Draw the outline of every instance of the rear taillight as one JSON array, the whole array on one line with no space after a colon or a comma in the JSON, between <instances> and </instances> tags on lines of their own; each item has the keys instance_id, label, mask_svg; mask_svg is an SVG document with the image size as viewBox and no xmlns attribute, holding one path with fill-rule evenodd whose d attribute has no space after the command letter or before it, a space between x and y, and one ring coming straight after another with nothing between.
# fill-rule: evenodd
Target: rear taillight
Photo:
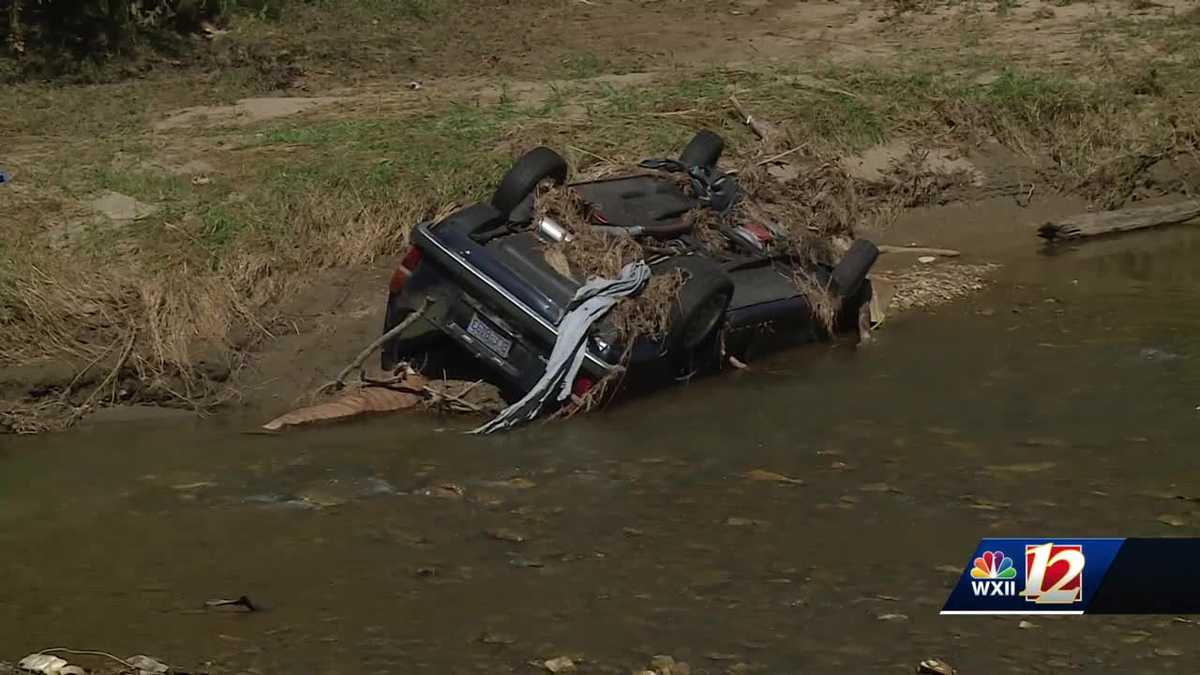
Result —
<instances>
[{"instance_id":1,"label":"rear taillight","mask_svg":"<svg viewBox=\"0 0 1200 675\"><path fill-rule=\"evenodd\" d=\"M400 264L411 272L415 271L421 260L422 256L421 250L415 246L410 248L402 260Z\"/></svg>"},{"instance_id":2,"label":"rear taillight","mask_svg":"<svg viewBox=\"0 0 1200 675\"><path fill-rule=\"evenodd\" d=\"M576 396L581 397L588 393L592 389L595 384L594 380L586 376L579 376L575 381L572 388L572 393Z\"/></svg>"},{"instance_id":3,"label":"rear taillight","mask_svg":"<svg viewBox=\"0 0 1200 675\"><path fill-rule=\"evenodd\" d=\"M401 261L400 264L392 276L389 285L389 290L394 293L400 291L410 276L413 274L420 263L422 255L420 249L414 246L410 248Z\"/></svg>"}]
</instances>

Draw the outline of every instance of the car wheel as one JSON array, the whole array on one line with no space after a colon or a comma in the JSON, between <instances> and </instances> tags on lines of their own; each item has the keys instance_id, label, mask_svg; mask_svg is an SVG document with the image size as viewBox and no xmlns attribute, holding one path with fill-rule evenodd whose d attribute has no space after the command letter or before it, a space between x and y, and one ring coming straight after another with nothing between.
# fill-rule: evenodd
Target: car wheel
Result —
<instances>
[{"instance_id":1,"label":"car wheel","mask_svg":"<svg viewBox=\"0 0 1200 675\"><path fill-rule=\"evenodd\" d=\"M853 296L866 278L879 255L879 248L869 240L859 239L854 241L850 248L831 273L833 287L837 294L843 298Z\"/></svg>"},{"instance_id":2,"label":"car wheel","mask_svg":"<svg viewBox=\"0 0 1200 675\"><path fill-rule=\"evenodd\" d=\"M559 154L546 147L537 147L520 157L502 179L491 201L492 205L507 218L543 180L551 180L559 186L566 181L568 169L566 162Z\"/></svg>"},{"instance_id":3,"label":"car wheel","mask_svg":"<svg viewBox=\"0 0 1200 675\"><path fill-rule=\"evenodd\" d=\"M703 343L719 326L733 294L734 286L732 281L714 262L694 256L686 256L673 259L659 267L658 273L668 273L677 270L684 274L684 282L672 307L671 321L666 346L669 351L682 352L694 349Z\"/></svg>"},{"instance_id":4,"label":"car wheel","mask_svg":"<svg viewBox=\"0 0 1200 675\"><path fill-rule=\"evenodd\" d=\"M700 130L692 139L684 149L680 157L680 162L688 167L714 167L722 154L724 146L724 142L721 136L709 130Z\"/></svg>"}]
</instances>

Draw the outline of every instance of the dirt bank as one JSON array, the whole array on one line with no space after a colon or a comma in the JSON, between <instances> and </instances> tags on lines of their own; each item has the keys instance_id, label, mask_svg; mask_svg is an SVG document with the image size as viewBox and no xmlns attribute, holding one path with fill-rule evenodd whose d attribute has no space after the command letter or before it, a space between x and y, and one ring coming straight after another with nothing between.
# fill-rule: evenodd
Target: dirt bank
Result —
<instances>
[{"instance_id":1,"label":"dirt bank","mask_svg":"<svg viewBox=\"0 0 1200 675\"><path fill-rule=\"evenodd\" d=\"M479 11L449 3L434 17L384 17L309 8L287 21L244 20L193 63L108 85L19 85L3 91L16 104L0 129L12 141L0 163L14 178L0 188L0 210L7 220L0 253L0 426L19 431L61 426L100 406L141 403L198 410L236 401L281 408L337 368L380 327L383 287L413 222L485 195L514 154L542 142L563 150L576 168L674 152L698 126L718 129L731 140L733 165L749 165L769 156L729 105L731 96L787 131L776 151L795 151L777 172L795 177L834 157L850 176L854 204L813 193L828 218L862 212L854 227L883 243L960 248L962 258L923 264L903 254L884 261L880 271L918 289L933 282L970 288L1013 246L1034 245L1025 227L1074 211L1195 190L1198 94L1185 66L1200 51L1198 14L1168 4L1136 10L1117 4L1007 6L846 3L819 5L787 0L714 3L703 13L688 3L617 2L606 3L531 2ZM539 25L533 34L502 46L485 37L508 25ZM1059 46L1086 33L1094 48L1066 54Z\"/></svg>"}]
</instances>

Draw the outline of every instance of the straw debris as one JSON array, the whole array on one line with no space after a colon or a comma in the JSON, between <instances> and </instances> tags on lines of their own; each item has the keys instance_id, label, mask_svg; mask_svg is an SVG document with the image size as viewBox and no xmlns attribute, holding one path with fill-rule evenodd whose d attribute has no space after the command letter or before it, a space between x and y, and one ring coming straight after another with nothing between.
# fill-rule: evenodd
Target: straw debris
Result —
<instances>
[{"instance_id":1,"label":"straw debris","mask_svg":"<svg viewBox=\"0 0 1200 675\"><path fill-rule=\"evenodd\" d=\"M538 216L551 218L570 231L573 237L568 241L547 246L546 255L548 260L563 258L571 276L580 281L593 277L613 278L619 275L622 268L633 261L647 258L646 251L633 236L603 231L590 225L591 209L570 187L543 187L536 198L536 212ZM608 316L623 343L629 344L639 337L661 338L669 331L672 310L684 281L681 273L677 270L665 274L655 274L641 293L618 304Z\"/></svg>"}]
</instances>

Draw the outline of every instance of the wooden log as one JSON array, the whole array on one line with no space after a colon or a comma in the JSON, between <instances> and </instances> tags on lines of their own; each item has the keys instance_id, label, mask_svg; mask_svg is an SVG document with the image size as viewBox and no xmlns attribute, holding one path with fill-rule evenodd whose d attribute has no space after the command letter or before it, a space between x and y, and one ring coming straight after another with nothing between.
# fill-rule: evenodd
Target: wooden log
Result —
<instances>
[{"instance_id":1,"label":"wooden log","mask_svg":"<svg viewBox=\"0 0 1200 675\"><path fill-rule=\"evenodd\" d=\"M1082 214L1056 222L1048 222L1038 228L1038 235L1050 241L1069 240L1174 224L1181 224L1200 219L1200 200L1190 200L1173 204L1160 206L1138 207L1113 211Z\"/></svg>"},{"instance_id":2,"label":"wooden log","mask_svg":"<svg viewBox=\"0 0 1200 675\"><path fill-rule=\"evenodd\" d=\"M953 249L907 246L879 245L878 248L881 253L904 253L945 257L957 257L962 254L958 251Z\"/></svg>"}]
</instances>

